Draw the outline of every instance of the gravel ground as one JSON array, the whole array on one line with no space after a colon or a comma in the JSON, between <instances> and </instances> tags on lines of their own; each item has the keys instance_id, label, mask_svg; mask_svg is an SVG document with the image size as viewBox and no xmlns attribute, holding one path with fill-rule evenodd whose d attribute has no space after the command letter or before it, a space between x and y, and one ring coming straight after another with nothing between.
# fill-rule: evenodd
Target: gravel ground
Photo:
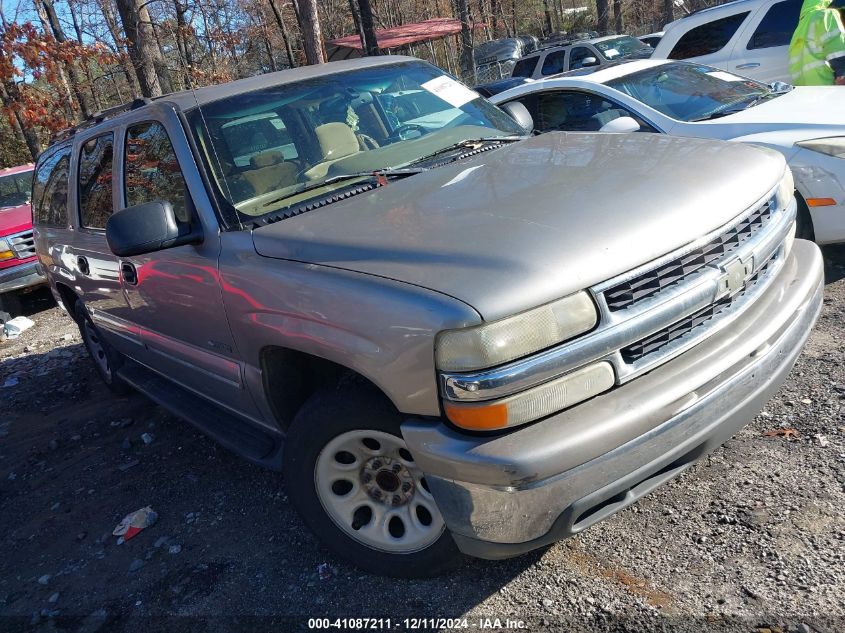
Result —
<instances>
[{"instance_id":1,"label":"gravel ground","mask_svg":"<svg viewBox=\"0 0 845 633\"><path fill-rule=\"evenodd\" d=\"M788 383L754 422L710 457L632 507L576 537L540 552L505 562L471 561L450 577L423 581L403 581L370 576L331 558L307 532L288 503L282 477L244 462L138 395L117 399L98 382L74 326L43 294L30 296L26 309L37 324L18 339L0 345L0 396L4 405L0 435L0 630L88 631L185 630L307 630L310 617L390 617L392 630L438 629L437 622L405 622L403 618L464 618L471 631L515 621L532 631L735 631L796 633L845 631L845 362L845 248L827 248L827 288L824 313ZM120 546L110 532L126 513L150 504L159 514L158 523Z\"/></svg>"}]
</instances>

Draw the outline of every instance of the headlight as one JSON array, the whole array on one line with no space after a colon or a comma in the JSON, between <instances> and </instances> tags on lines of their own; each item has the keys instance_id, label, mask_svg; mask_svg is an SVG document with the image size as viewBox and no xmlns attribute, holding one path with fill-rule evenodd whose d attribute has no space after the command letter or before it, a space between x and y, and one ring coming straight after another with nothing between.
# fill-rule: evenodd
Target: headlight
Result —
<instances>
[{"instance_id":1,"label":"headlight","mask_svg":"<svg viewBox=\"0 0 845 633\"><path fill-rule=\"evenodd\" d=\"M4 261L15 257L15 253L12 251L10 246L7 240L0 238L0 261Z\"/></svg>"},{"instance_id":2,"label":"headlight","mask_svg":"<svg viewBox=\"0 0 845 633\"><path fill-rule=\"evenodd\" d=\"M813 139L796 143L796 145L807 149L834 157L841 158L845 158L845 137L829 137L827 138Z\"/></svg>"},{"instance_id":3,"label":"headlight","mask_svg":"<svg viewBox=\"0 0 845 633\"><path fill-rule=\"evenodd\" d=\"M595 396L611 388L615 382L615 374L611 364L606 361L598 361L543 384L520 393L500 400L474 403L460 403L444 400L444 410L450 421L463 428L476 431L498 430L524 424L558 412Z\"/></svg>"},{"instance_id":4,"label":"headlight","mask_svg":"<svg viewBox=\"0 0 845 633\"><path fill-rule=\"evenodd\" d=\"M793 176L789 167L787 167L779 184L775 195L776 199L776 204L778 209L785 209L792 201L794 197L794 193L795 189Z\"/></svg>"},{"instance_id":5,"label":"headlight","mask_svg":"<svg viewBox=\"0 0 845 633\"><path fill-rule=\"evenodd\" d=\"M436 339L435 352L437 368L446 371L468 371L493 367L547 348L592 329L598 318L595 306L586 292L582 291L556 301L501 320L473 327L441 332Z\"/></svg>"}]
</instances>

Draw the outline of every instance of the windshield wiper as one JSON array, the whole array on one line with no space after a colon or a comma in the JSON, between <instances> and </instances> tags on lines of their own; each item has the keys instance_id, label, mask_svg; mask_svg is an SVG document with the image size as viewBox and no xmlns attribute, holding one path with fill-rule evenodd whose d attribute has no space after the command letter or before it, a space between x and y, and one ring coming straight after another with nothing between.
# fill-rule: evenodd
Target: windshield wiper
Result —
<instances>
[{"instance_id":1,"label":"windshield wiper","mask_svg":"<svg viewBox=\"0 0 845 633\"><path fill-rule=\"evenodd\" d=\"M280 202L288 198L310 191L315 190L334 183L363 178L369 178L371 182L380 184L391 179L405 177L416 174L428 169L420 166L413 168L405 168L385 169L336 175L305 186L290 193L271 200L263 204L262 207L267 207Z\"/></svg>"},{"instance_id":2,"label":"windshield wiper","mask_svg":"<svg viewBox=\"0 0 845 633\"><path fill-rule=\"evenodd\" d=\"M433 159L444 154L462 149L478 149L486 143L501 142L512 142L524 140L524 136L513 135L511 136L487 137L472 139L468 139L446 146L420 158L414 160L409 164L419 164Z\"/></svg>"},{"instance_id":3,"label":"windshield wiper","mask_svg":"<svg viewBox=\"0 0 845 633\"><path fill-rule=\"evenodd\" d=\"M691 120L691 122L697 122L719 118L740 112L756 105L761 101L772 96L775 96L776 93L770 92L765 92L754 97L749 101L745 103L737 102L731 104L727 108L713 112L707 115ZM735 107L740 103L743 105Z\"/></svg>"}]
</instances>

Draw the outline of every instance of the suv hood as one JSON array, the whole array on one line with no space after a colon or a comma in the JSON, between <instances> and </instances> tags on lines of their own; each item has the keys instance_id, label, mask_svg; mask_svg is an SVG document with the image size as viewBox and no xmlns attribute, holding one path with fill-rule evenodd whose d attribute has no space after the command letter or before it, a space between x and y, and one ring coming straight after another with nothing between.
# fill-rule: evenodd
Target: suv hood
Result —
<instances>
[{"instance_id":1,"label":"suv hood","mask_svg":"<svg viewBox=\"0 0 845 633\"><path fill-rule=\"evenodd\" d=\"M32 212L30 204L25 204L20 206L10 207L4 207L0 208L0 237L24 231L32 228Z\"/></svg>"},{"instance_id":2,"label":"suv hood","mask_svg":"<svg viewBox=\"0 0 845 633\"><path fill-rule=\"evenodd\" d=\"M487 320L497 319L572 293L634 268L690 242L724 224L762 198L776 185L786 165L780 153L744 145L648 134L552 133L541 135L416 175L253 231L254 246L260 255L323 265L380 276L438 291L471 305Z\"/></svg>"}]
</instances>

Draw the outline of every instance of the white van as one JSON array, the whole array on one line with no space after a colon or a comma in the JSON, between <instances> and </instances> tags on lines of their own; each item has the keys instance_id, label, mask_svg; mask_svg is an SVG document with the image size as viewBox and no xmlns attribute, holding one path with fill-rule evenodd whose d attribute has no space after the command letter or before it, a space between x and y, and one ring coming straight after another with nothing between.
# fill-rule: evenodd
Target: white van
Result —
<instances>
[{"instance_id":1,"label":"white van","mask_svg":"<svg viewBox=\"0 0 845 633\"><path fill-rule=\"evenodd\" d=\"M731 2L692 13L666 25L664 36L658 44L652 58L696 61L768 83L776 81L791 82L788 67L788 46L798 23L802 0L736 0Z\"/></svg>"}]
</instances>

